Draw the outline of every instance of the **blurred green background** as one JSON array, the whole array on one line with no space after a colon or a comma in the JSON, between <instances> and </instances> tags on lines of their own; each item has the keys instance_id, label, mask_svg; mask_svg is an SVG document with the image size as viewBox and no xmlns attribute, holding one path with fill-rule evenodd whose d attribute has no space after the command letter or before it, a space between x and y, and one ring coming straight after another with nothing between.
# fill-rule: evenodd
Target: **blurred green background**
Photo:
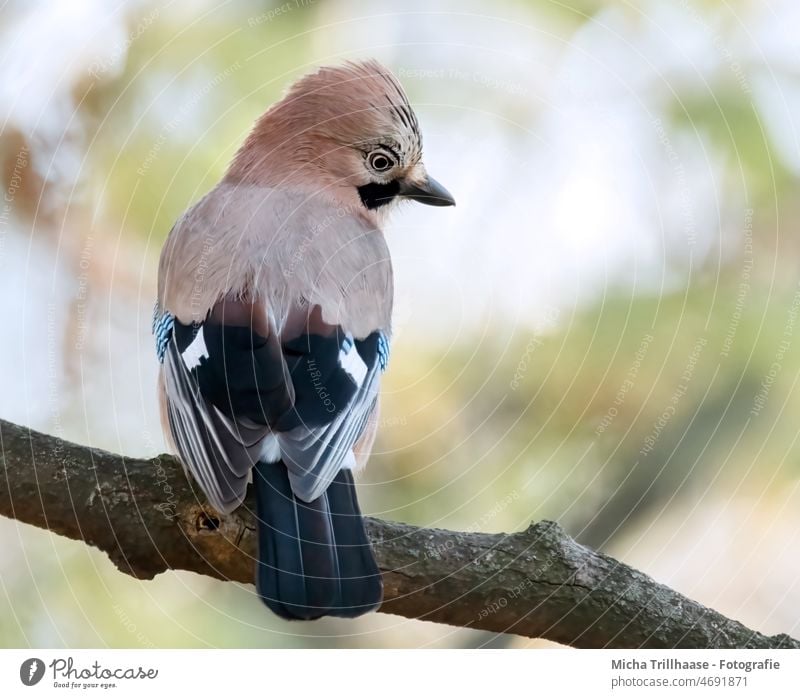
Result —
<instances>
[{"instance_id":1,"label":"blurred green background","mask_svg":"<svg viewBox=\"0 0 800 698\"><path fill-rule=\"evenodd\" d=\"M367 513L425 526L511 532L541 518L558 519L578 540L599 547L700 601L767 633L800 633L800 448L798 217L800 58L796 36L800 7L792 0L739 2L646 0L633 4L608 0L403 3L320 0L198 2L10 1L0 11L0 298L5 326L0 355L0 416L73 440L137 456L163 451L155 394L156 362L149 330L159 249L175 217L215 184L254 119L297 77L317 65L370 56L383 60L403 81L423 127L428 169L456 195L457 209L404 208L387 231L397 271L396 337L385 386L380 437L359 495ZM354 622L283 623L262 608L252 588L175 572L144 583L119 574L103 554L22 524L0 519L0 646L395 647L540 646L544 643L374 614Z\"/></svg>"}]
</instances>

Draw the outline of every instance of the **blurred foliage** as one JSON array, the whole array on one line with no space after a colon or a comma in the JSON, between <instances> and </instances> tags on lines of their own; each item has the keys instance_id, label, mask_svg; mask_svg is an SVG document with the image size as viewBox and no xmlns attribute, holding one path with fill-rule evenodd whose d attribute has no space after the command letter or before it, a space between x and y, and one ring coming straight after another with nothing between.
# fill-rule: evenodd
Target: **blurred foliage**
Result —
<instances>
[{"instance_id":1,"label":"blurred foliage","mask_svg":"<svg viewBox=\"0 0 800 698\"><path fill-rule=\"evenodd\" d=\"M790 336L795 330L789 312L798 298L786 288L769 297L762 287L751 287L739 309L736 295L721 295L715 285L705 284L663 297L609 295L600 306L584 308L563 327L545 334L506 337L501 326L491 335L503 341L458 348L436 372L437 379L409 389L408 380L437 359L398 348L389 374L377 463L366 476L388 473L396 479L391 488L375 488L385 497L371 506L404 519L430 521L442 527L462 528L482 519L482 530L516 530L541 517L560 520L572 533L599 547L624 527L658 515L657 509L671 498L702 498L709 486L729 494L765 480L776 488L799 477L796 417L800 399L790 380L800 375L800 351ZM766 404L759 408L756 400L778 355L782 379L770 387ZM641 453L664 411L670 412L650 451ZM440 502L460 502L459 508L443 508ZM781 352L781 342L788 339L792 346ZM735 273L724 275L734 287ZM521 372L516 389L510 387Z\"/></svg>"}]
</instances>

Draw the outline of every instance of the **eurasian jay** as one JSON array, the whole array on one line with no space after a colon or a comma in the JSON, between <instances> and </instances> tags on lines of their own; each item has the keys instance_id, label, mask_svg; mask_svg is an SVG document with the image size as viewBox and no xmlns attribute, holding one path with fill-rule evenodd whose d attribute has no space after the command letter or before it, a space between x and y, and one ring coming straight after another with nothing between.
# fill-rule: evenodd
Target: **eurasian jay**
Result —
<instances>
[{"instance_id":1,"label":"eurasian jay","mask_svg":"<svg viewBox=\"0 0 800 698\"><path fill-rule=\"evenodd\" d=\"M354 487L353 470L365 464L376 436L379 378L386 367L391 335L393 280L389 251L381 227L395 203L406 198L437 206L454 205L453 197L424 170L418 121L399 82L378 62L368 61L321 69L300 79L257 121L219 184L184 214L173 227L161 253L154 331L160 368L159 389L164 430L188 473L196 480L213 507L226 514L242 504L250 480L255 488L258 525L257 593L270 609L286 619L313 619L326 616L356 617L381 605L383 583L366 534Z\"/></svg>"}]
</instances>

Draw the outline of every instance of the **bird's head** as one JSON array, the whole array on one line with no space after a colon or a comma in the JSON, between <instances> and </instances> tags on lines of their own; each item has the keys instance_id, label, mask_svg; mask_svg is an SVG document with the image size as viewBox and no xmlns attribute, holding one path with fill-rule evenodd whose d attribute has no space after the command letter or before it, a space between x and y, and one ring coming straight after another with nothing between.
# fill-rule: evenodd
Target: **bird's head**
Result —
<instances>
[{"instance_id":1,"label":"bird's head","mask_svg":"<svg viewBox=\"0 0 800 698\"><path fill-rule=\"evenodd\" d=\"M447 206L455 203L449 192L428 174L422 161L422 140L417 119L398 80L376 60L320 68L298 80L281 100L261 117L231 166L229 177L243 181L253 181L271 186L310 186L326 191L341 201L375 212L383 212L394 202L409 199L436 206Z\"/></svg>"}]
</instances>

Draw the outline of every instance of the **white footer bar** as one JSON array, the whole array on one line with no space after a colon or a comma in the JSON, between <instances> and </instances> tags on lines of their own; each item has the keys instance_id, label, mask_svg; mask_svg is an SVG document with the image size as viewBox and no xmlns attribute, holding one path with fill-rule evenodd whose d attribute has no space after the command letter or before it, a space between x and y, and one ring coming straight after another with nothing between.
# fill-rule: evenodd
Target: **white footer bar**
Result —
<instances>
[{"instance_id":1,"label":"white footer bar","mask_svg":"<svg viewBox=\"0 0 800 698\"><path fill-rule=\"evenodd\" d=\"M0 650L0 696L94 695L133 696L151 695L254 696L296 696L319 695L328 698L363 696L380 698L430 696L439 698L576 695L591 696L711 696L729 692L736 696L788 695L800 685L800 650L692 650L642 651L566 650L74 650Z\"/></svg>"}]
</instances>

